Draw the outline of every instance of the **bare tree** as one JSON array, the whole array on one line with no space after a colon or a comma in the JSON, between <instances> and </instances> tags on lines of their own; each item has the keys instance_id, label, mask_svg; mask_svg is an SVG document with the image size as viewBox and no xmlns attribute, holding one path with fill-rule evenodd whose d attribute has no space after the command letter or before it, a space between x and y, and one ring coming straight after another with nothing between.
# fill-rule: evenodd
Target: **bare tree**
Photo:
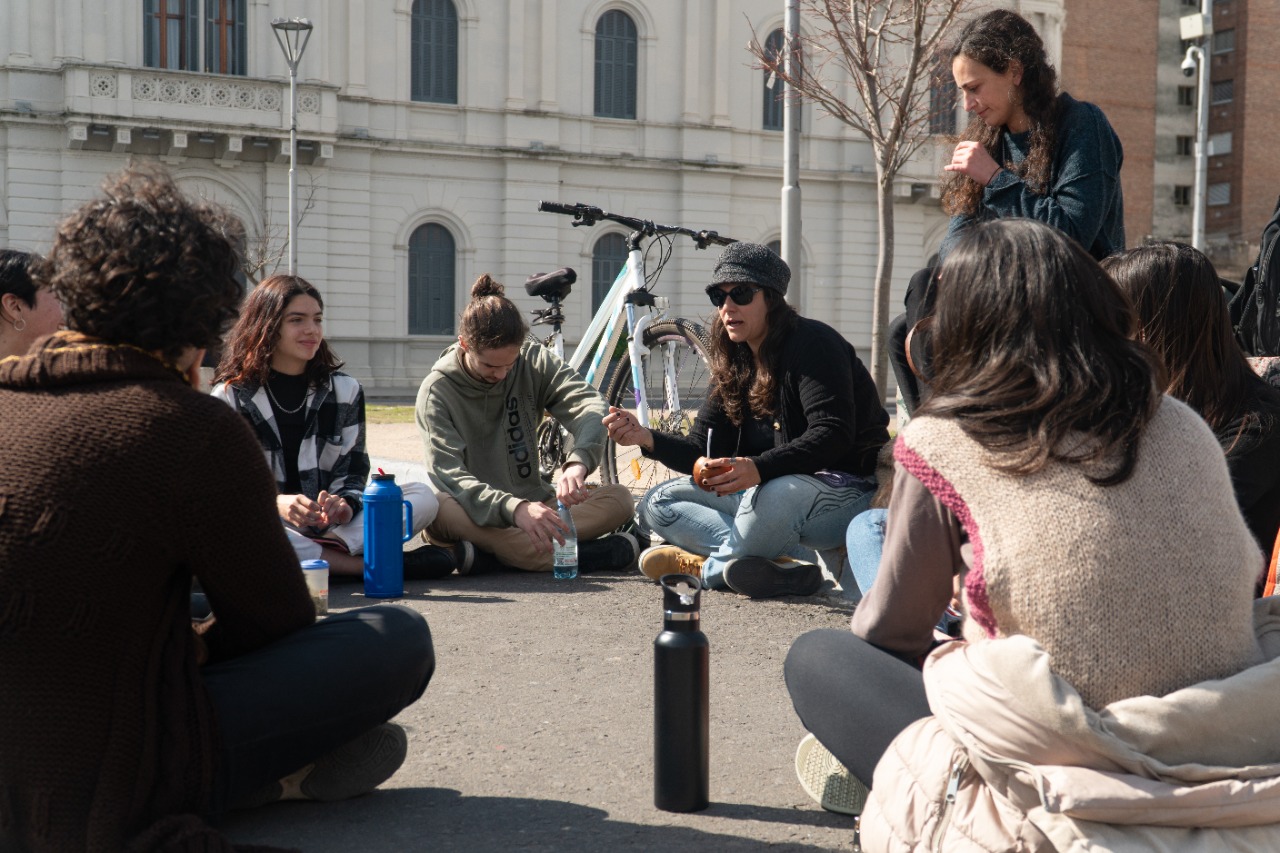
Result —
<instances>
[{"instance_id":1,"label":"bare tree","mask_svg":"<svg viewBox=\"0 0 1280 853\"><path fill-rule=\"evenodd\" d=\"M289 251L288 242L287 213L284 222L273 219L269 209L264 208L261 230L255 235L243 237L241 257L243 270L247 280L254 284L277 272L287 260ZM306 183L299 185L298 226L303 221L306 215L315 205L317 187L314 175L306 170Z\"/></svg>"},{"instance_id":2,"label":"bare tree","mask_svg":"<svg viewBox=\"0 0 1280 853\"><path fill-rule=\"evenodd\" d=\"M879 239L873 301L871 375L882 393L886 387L887 332L895 240L893 188L897 175L931 135L931 85L937 71L941 44L961 15L975 0L800 0L802 32L780 52L767 51L755 33L748 47L762 68L785 81L798 98L816 103L825 112L861 133L872 144L875 163ZM847 103L840 93L851 84L855 97ZM788 68L787 53L798 57Z\"/></svg>"}]
</instances>

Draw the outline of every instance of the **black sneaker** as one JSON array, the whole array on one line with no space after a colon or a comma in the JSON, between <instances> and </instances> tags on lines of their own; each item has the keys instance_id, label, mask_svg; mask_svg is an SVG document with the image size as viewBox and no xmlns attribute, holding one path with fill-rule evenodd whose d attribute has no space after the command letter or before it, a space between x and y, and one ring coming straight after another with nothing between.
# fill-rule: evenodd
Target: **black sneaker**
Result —
<instances>
[{"instance_id":1,"label":"black sneaker","mask_svg":"<svg viewBox=\"0 0 1280 853\"><path fill-rule=\"evenodd\" d=\"M789 595L798 596L809 596L817 592L822 587L823 575L820 566L793 561L775 561L760 557L745 557L731 560L726 564L723 574L724 582L734 591L752 598L765 598Z\"/></svg>"},{"instance_id":2,"label":"black sneaker","mask_svg":"<svg viewBox=\"0 0 1280 853\"><path fill-rule=\"evenodd\" d=\"M465 575L470 574L475 565L478 554L477 550L471 542L465 541L459 541L449 548L452 554L459 575Z\"/></svg>"},{"instance_id":3,"label":"black sneaker","mask_svg":"<svg viewBox=\"0 0 1280 853\"><path fill-rule=\"evenodd\" d=\"M615 533L593 540L579 543L579 573L586 573L598 571L630 571L636 568L640 548L635 536L629 533Z\"/></svg>"},{"instance_id":4,"label":"black sneaker","mask_svg":"<svg viewBox=\"0 0 1280 853\"><path fill-rule=\"evenodd\" d=\"M434 545L427 545L403 552L404 580L431 580L444 577L452 573L457 568L453 550Z\"/></svg>"},{"instance_id":5,"label":"black sneaker","mask_svg":"<svg viewBox=\"0 0 1280 853\"><path fill-rule=\"evenodd\" d=\"M407 754L407 736L403 728L393 723L386 723L372 729L291 775L268 785L232 803L231 809L252 808L283 800L312 800L329 802L347 799L369 793L392 776L402 765Z\"/></svg>"}]
</instances>

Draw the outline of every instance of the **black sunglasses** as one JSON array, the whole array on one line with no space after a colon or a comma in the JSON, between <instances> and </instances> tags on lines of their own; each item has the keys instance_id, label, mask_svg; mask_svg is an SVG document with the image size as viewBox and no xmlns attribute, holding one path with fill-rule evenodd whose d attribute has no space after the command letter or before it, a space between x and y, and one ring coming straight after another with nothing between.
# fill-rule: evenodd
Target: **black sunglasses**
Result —
<instances>
[{"instance_id":1,"label":"black sunglasses","mask_svg":"<svg viewBox=\"0 0 1280 853\"><path fill-rule=\"evenodd\" d=\"M719 308L723 306L727 298L731 298L736 305L743 306L749 305L753 300L755 294L764 288L744 283L738 285L727 291L721 290L717 285L711 285L706 288L706 292L713 306Z\"/></svg>"}]
</instances>

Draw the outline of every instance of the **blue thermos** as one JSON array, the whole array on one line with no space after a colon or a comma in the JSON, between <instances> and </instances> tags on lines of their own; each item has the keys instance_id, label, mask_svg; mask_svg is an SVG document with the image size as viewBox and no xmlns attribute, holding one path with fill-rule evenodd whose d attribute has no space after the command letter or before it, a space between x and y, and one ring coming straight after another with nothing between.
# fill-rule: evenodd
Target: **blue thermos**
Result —
<instances>
[{"instance_id":1,"label":"blue thermos","mask_svg":"<svg viewBox=\"0 0 1280 853\"><path fill-rule=\"evenodd\" d=\"M403 596L403 545L412 535L411 525L412 509L392 475L379 470L372 476L363 494L364 566L364 586L366 598L393 598Z\"/></svg>"}]
</instances>

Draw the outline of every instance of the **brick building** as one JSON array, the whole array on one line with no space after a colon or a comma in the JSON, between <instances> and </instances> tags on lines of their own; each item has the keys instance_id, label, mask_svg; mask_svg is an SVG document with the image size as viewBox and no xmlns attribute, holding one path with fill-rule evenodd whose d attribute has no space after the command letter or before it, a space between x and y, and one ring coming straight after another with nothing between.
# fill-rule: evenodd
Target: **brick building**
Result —
<instances>
[{"instance_id":1,"label":"brick building","mask_svg":"<svg viewBox=\"0 0 1280 853\"><path fill-rule=\"evenodd\" d=\"M1127 239L1132 246L1146 239L1190 239L1194 176L1194 142L1196 130L1196 77L1186 77L1180 69L1187 45L1180 37L1179 18L1200 11L1200 0L1065 0L1061 70L1062 86L1077 97L1097 103L1112 121L1125 146L1124 184ZM1256 254L1258 237L1280 194L1280 160L1273 151L1280 130L1280 61L1273 46L1280 19L1280 0L1215 0L1213 14L1213 33L1204 46L1210 57L1210 107L1206 231L1207 250L1222 274L1238 279Z\"/></svg>"}]
</instances>

